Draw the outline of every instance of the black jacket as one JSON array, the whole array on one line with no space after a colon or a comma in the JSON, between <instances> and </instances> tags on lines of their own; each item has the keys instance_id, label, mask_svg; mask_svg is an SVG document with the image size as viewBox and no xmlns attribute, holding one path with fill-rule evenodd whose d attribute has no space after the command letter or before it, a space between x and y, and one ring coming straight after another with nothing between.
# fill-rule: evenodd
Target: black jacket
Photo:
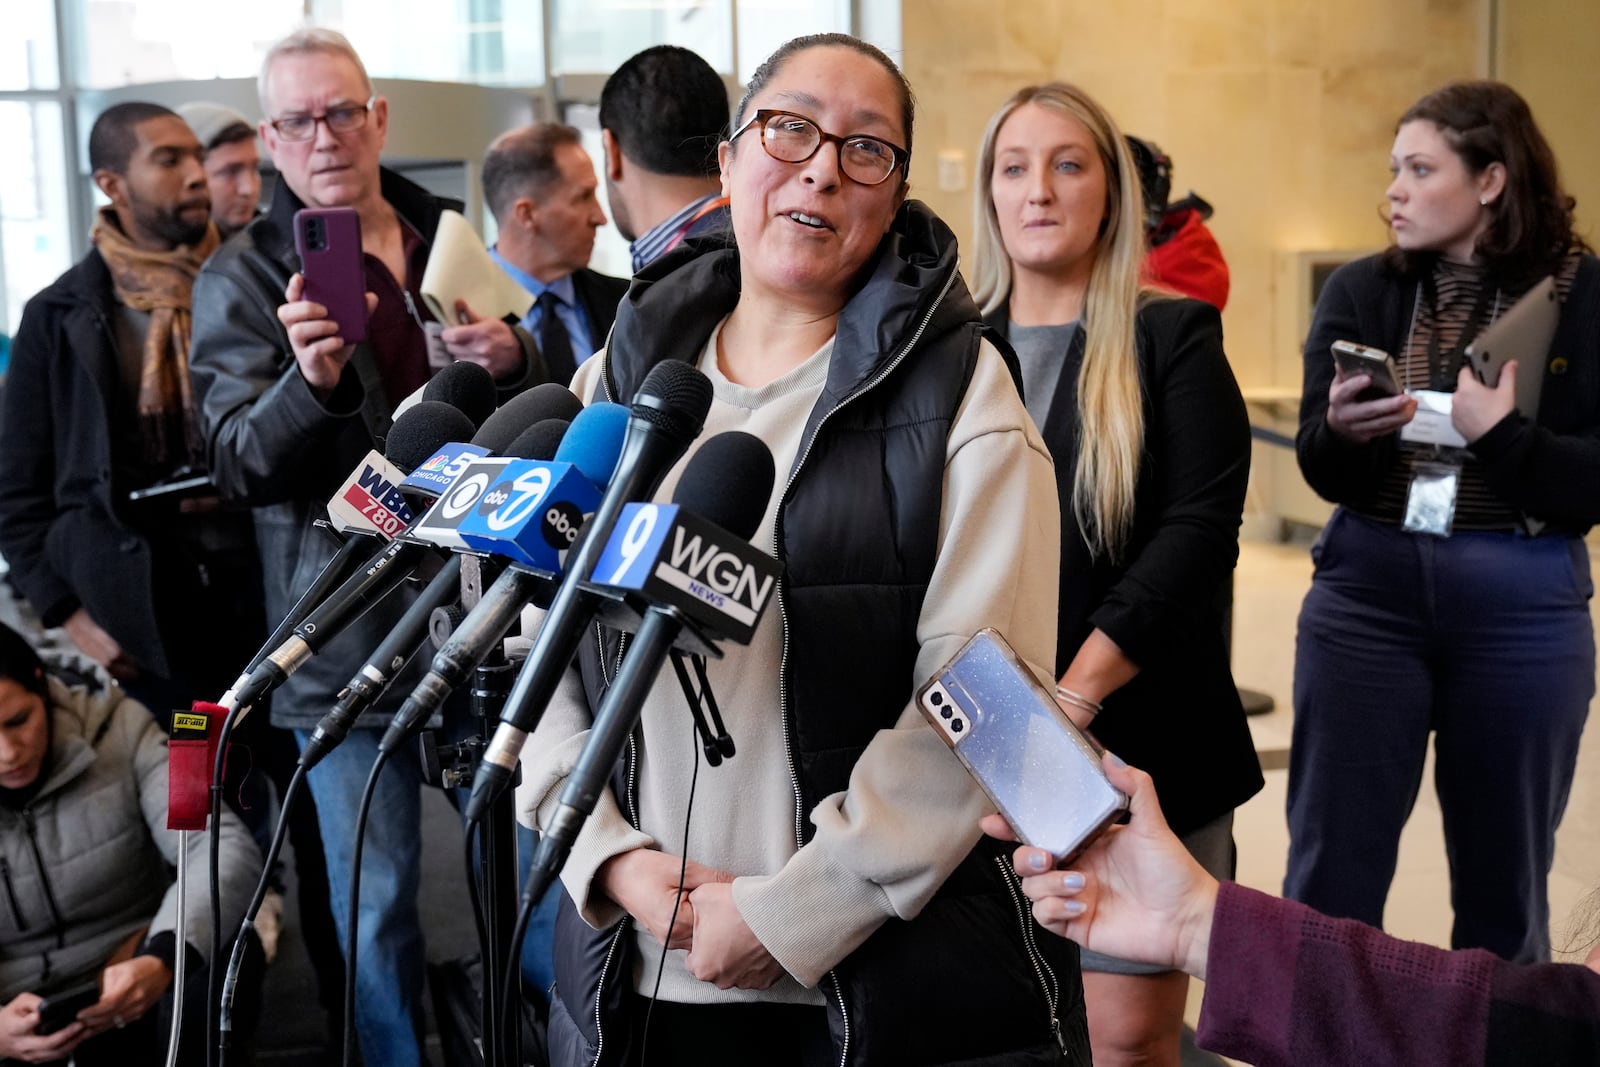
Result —
<instances>
[{"instance_id":1,"label":"black jacket","mask_svg":"<svg viewBox=\"0 0 1600 1067\"><path fill-rule=\"evenodd\" d=\"M13 346L0 425L0 549L11 566L11 579L47 626L59 625L81 606L146 673L199 685L213 673L195 661L183 636L208 609L201 591L208 562L213 576L250 577L249 519L236 513L178 514L174 498L134 505L126 501L128 491L142 486L117 484L112 427L122 413L115 406L133 402L121 394L113 317L118 309L111 274L99 252L92 251L28 303ZM226 593L228 618L211 624L244 629L243 640L259 639L259 593L249 580Z\"/></svg>"},{"instance_id":2,"label":"black jacket","mask_svg":"<svg viewBox=\"0 0 1600 1067\"><path fill-rule=\"evenodd\" d=\"M840 316L828 379L810 416L778 512L778 551L785 568L777 593L784 634L783 718L796 770L796 844L812 832L806 815L822 797L847 788L851 769L874 734L894 724L906 704L917 650L916 623L937 556L946 438L972 373L985 329L957 271L955 239L926 207L911 201L901 211L862 288ZM986 840L960 865L914 920L888 920L822 980L835 1050L840 1064L1039 1064L1088 1063L1076 947L1037 932L1003 849ZM623 306L607 354L604 396L629 397L651 367L667 357L697 361L709 332L739 299L739 255L719 242L676 249L641 272ZM557 1001L550 1035L554 1061L618 1063L628 1038L622 1008L633 981L626 921L607 931L592 931L564 896L557 926ZM580 656L590 702L603 695L619 646L616 635L602 633ZM928 1016L929 997L946 990L960 1010L949 1026ZM613 785L624 811L631 810L626 763Z\"/></svg>"},{"instance_id":3,"label":"black jacket","mask_svg":"<svg viewBox=\"0 0 1600 1067\"><path fill-rule=\"evenodd\" d=\"M1583 255L1542 370L1546 377L1536 422L1513 412L1470 446L1494 493L1525 514L1549 523L1554 530L1580 536L1600 520L1600 310L1600 258ZM1398 459L1398 434L1390 434L1360 446L1335 435L1327 425L1328 390L1335 373L1329 347L1336 340L1349 340L1398 354L1405 346L1417 296L1417 281L1386 268L1380 255L1344 264L1329 279L1319 299L1304 353L1304 382L1296 446L1301 471L1317 494L1334 503L1360 505L1374 498L1388 469Z\"/></svg>"},{"instance_id":4,"label":"black jacket","mask_svg":"<svg viewBox=\"0 0 1600 1067\"><path fill-rule=\"evenodd\" d=\"M135 660L162 675L168 671L152 605L150 545L120 514L114 485L109 412L119 392L114 329L115 300L111 275L99 252L93 250L28 303L13 343L0 426L0 548L10 566L12 580L47 626L58 626L81 605Z\"/></svg>"},{"instance_id":5,"label":"black jacket","mask_svg":"<svg viewBox=\"0 0 1600 1067\"><path fill-rule=\"evenodd\" d=\"M618 306L629 289L630 279L618 278L584 268L573 273L575 295L591 327L591 337L597 348L603 346L615 320ZM592 353L574 353L581 360Z\"/></svg>"},{"instance_id":6,"label":"black jacket","mask_svg":"<svg viewBox=\"0 0 1600 1067\"><path fill-rule=\"evenodd\" d=\"M1091 554L1074 518L1072 492L1078 446L1077 381L1086 345L1084 331L1075 332L1041 431L1056 463L1058 494L1063 516L1056 676L1060 678L1092 630L1102 629L1141 670L1133 680L1106 699L1092 731L1106 747L1153 776L1173 830L1183 834L1233 809L1261 789L1264 782L1230 668L1227 635L1232 578L1250 463L1249 425L1244 403L1223 351L1220 313L1200 301L1158 299L1139 309L1136 332L1146 425L1132 535L1120 564ZM1010 326L1003 308L988 320L1001 331Z\"/></svg>"},{"instance_id":7,"label":"black jacket","mask_svg":"<svg viewBox=\"0 0 1600 1067\"><path fill-rule=\"evenodd\" d=\"M280 183L268 213L231 238L204 266L195 284L191 364L196 396L206 430L213 479L224 494L253 505L269 622L282 619L336 550L333 539L312 524L326 513L326 501L369 450L380 446L390 421L389 403L380 382L364 387L360 346L328 401L319 400L299 372L285 330L276 317L289 277L300 268L291 224L301 204L284 183ZM398 594L354 624L289 679L273 704L273 722L279 726L307 728L316 724L338 690L388 632L408 597ZM383 197L427 241L431 241L444 208L460 209L458 203L438 198L387 169L382 174ZM391 697L363 715L362 726L386 723L408 687L404 674L390 691ZM529 377L538 372L535 355L529 360Z\"/></svg>"}]
</instances>

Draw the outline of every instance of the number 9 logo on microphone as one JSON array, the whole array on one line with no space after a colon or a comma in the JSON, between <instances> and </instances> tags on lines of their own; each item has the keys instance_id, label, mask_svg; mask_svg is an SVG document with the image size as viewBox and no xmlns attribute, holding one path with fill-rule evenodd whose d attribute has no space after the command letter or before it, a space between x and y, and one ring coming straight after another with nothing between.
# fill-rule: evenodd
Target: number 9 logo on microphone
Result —
<instances>
[{"instance_id":1,"label":"number 9 logo on microphone","mask_svg":"<svg viewBox=\"0 0 1600 1067\"><path fill-rule=\"evenodd\" d=\"M593 570L597 580L605 584L637 588L648 577L649 565L666 530L660 529L662 506L654 503L633 503L625 506L616 525L620 533L614 533Z\"/></svg>"}]
</instances>

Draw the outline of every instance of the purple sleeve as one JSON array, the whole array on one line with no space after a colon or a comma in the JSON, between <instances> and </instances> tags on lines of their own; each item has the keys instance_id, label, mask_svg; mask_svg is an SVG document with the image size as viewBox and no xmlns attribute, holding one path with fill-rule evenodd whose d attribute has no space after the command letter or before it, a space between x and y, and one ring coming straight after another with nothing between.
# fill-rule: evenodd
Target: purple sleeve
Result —
<instances>
[{"instance_id":1,"label":"purple sleeve","mask_svg":"<svg viewBox=\"0 0 1600 1067\"><path fill-rule=\"evenodd\" d=\"M1362 923L1328 918L1302 905L1223 882L1214 914L1198 1040L1203 1048L1262 1067L1316 1064L1320 1067L1374 1067L1381 1064L1405 1064L1409 1067L1491 1067L1495 1065L1600 1063L1600 975L1581 965L1564 963L1513 964L1480 950L1448 951L1394 938Z\"/></svg>"},{"instance_id":2,"label":"purple sleeve","mask_svg":"<svg viewBox=\"0 0 1600 1067\"><path fill-rule=\"evenodd\" d=\"M1492 984L1498 960L1480 949L1453 952L1393 938L1356 921L1330 919L1304 906L1225 882L1218 897L1208 954L1207 979L1197 1038L1203 1048L1262 1067L1301 1065L1449 1064L1453 1067L1473 1067L1484 1062Z\"/></svg>"}]
</instances>

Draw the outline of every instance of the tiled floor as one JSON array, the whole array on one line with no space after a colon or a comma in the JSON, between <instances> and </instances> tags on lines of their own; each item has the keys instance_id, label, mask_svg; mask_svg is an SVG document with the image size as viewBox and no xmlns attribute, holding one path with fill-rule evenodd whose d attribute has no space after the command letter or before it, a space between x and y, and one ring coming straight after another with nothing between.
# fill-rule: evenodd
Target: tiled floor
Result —
<instances>
[{"instance_id":1,"label":"tiled floor","mask_svg":"<svg viewBox=\"0 0 1600 1067\"><path fill-rule=\"evenodd\" d=\"M1307 545L1246 542L1242 547L1235 588L1234 671L1240 686L1265 692L1275 698L1276 710L1250 720L1265 766L1283 767L1293 722L1290 704L1295 626L1300 604L1310 581L1311 565ZM1402 839L1399 866L1385 917L1385 927L1397 936L1446 946L1451 922L1447 872L1437 800L1431 787L1431 760L1415 809ZM1550 883L1554 944L1563 946L1574 907L1600 884L1600 727L1593 713L1580 751L1577 777L1558 839L1558 852ZM1235 827L1240 856L1239 881L1275 894L1281 890L1288 839L1284 813L1288 771L1268 769L1265 789L1237 812ZM1190 1002L1190 1020L1197 1018L1201 990L1194 982ZM1591 548L1591 555L1600 573L1600 549ZM1600 625L1600 609L1590 606Z\"/></svg>"}]
</instances>

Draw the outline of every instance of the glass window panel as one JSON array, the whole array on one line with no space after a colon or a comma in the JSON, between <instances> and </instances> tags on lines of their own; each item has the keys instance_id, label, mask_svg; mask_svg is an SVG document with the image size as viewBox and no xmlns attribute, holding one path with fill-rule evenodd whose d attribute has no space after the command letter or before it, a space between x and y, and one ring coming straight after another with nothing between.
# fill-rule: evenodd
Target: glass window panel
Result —
<instances>
[{"instance_id":1,"label":"glass window panel","mask_svg":"<svg viewBox=\"0 0 1600 1067\"><path fill-rule=\"evenodd\" d=\"M580 72L609 72L638 51L657 44L677 44L699 53L720 73L732 72L731 0L547 0L551 4L554 40L552 50L553 73Z\"/></svg>"},{"instance_id":2,"label":"glass window panel","mask_svg":"<svg viewBox=\"0 0 1600 1067\"><path fill-rule=\"evenodd\" d=\"M84 66L76 80L90 88L110 88L146 82L255 76L267 47L304 20L304 0L253 0L239 4L201 5L189 0L67 0L76 6L83 39L75 51Z\"/></svg>"},{"instance_id":3,"label":"glass window panel","mask_svg":"<svg viewBox=\"0 0 1600 1067\"><path fill-rule=\"evenodd\" d=\"M543 28L538 4L524 0L455 0L447 4L434 0L326 0L316 6L320 18L348 35L374 77L464 82L491 85L537 86L543 82Z\"/></svg>"},{"instance_id":4,"label":"glass window panel","mask_svg":"<svg viewBox=\"0 0 1600 1067\"><path fill-rule=\"evenodd\" d=\"M850 0L738 0L737 28L739 65L738 78L741 85L747 84L758 66L783 43L796 37L821 32L850 32Z\"/></svg>"},{"instance_id":5,"label":"glass window panel","mask_svg":"<svg viewBox=\"0 0 1600 1067\"><path fill-rule=\"evenodd\" d=\"M0 144L8 145L6 165L0 170L0 327L6 334L14 334L25 302L48 285L74 261L69 238L68 182L60 105L52 101L0 101Z\"/></svg>"},{"instance_id":6,"label":"glass window panel","mask_svg":"<svg viewBox=\"0 0 1600 1067\"><path fill-rule=\"evenodd\" d=\"M589 268L601 273L624 278L632 277L631 256L629 250L629 243L615 227L611 205L606 200L605 207L608 222L597 231L595 246L588 264ZM598 108L593 105L575 104L566 106L563 113L563 120L579 130L583 146L590 156L601 180L600 195L604 201L607 195L603 173L604 153L598 118Z\"/></svg>"},{"instance_id":7,"label":"glass window panel","mask_svg":"<svg viewBox=\"0 0 1600 1067\"><path fill-rule=\"evenodd\" d=\"M5 5L5 32L0 35L0 90L55 89L60 84L55 33L54 6L52 0L9 0Z\"/></svg>"}]
</instances>

